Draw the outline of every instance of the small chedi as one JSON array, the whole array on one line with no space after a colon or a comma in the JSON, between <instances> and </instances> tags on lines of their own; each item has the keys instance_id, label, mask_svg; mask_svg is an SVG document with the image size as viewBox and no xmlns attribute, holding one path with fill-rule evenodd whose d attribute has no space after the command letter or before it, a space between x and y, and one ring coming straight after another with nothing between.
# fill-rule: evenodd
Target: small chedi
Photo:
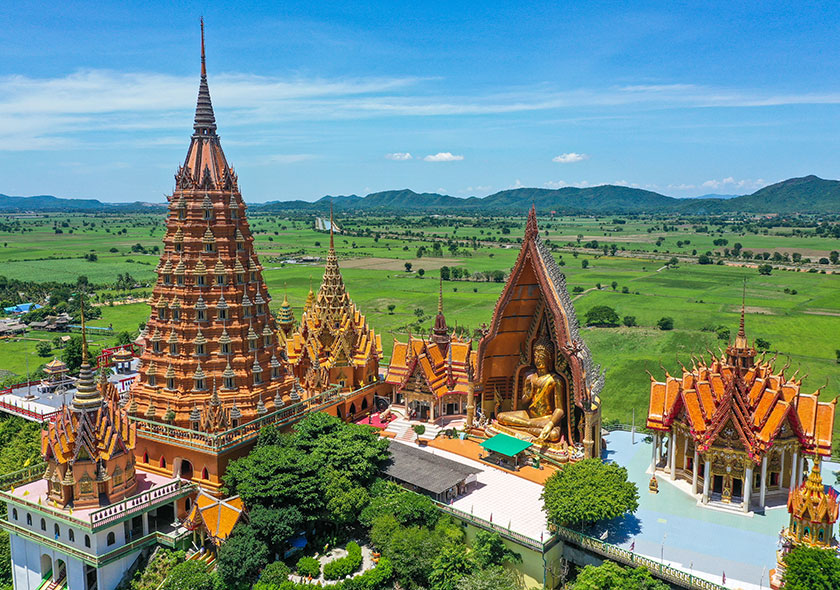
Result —
<instances>
[{"instance_id":1,"label":"small chedi","mask_svg":"<svg viewBox=\"0 0 840 590\"><path fill-rule=\"evenodd\" d=\"M119 409L116 396L105 379L106 371L102 370L100 384L95 383L93 369L89 361L86 337L83 330L82 339L82 363L71 406L62 406L59 413L42 434L42 455L48 466L43 478L48 481L48 498L61 508L71 505L75 508L99 507L100 502L112 503L134 494L137 487L133 452L136 442L136 427L130 424L124 412Z\"/></svg>"},{"instance_id":2,"label":"small chedi","mask_svg":"<svg viewBox=\"0 0 840 590\"><path fill-rule=\"evenodd\" d=\"M773 498L780 501L802 481L805 455L830 456L836 401L820 402L820 390L808 395L801 391L802 379L786 375L789 365L777 371L774 359L765 360L747 340L744 323L744 308L742 304L740 327L734 342L718 355L708 351L709 359L692 357L692 368L683 367L680 378L666 373L663 382L652 376L647 427L655 432L650 474L665 474L668 480L685 482L703 504L714 503L722 507L737 506L744 512L764 509Z\"/></svg>"},{"instance_id":3,"label":"small chedi","mask_svg":"<svg viewBox=\"0 0 840 590\"><path fill-rule=\"evenodd\" d=\"M797 488L790 492L787 504L790 520L789 526L781 531L782 546L777 552L777 567L770 572L771 587L775 590L783 587L785 570L784 557L796 546L804 546L832 551L837 551L837 542L833 535L833 528L838 518L839 503L837 490L823 483L819 456L816 456L812 470L806 480Z\"/></svg>"},{"instance_id":4,"label":"small chedi","mask_svg":"<svg viewBox=\"0 0 840 590\"><path fill-rule=\"evenodd\" d=\"M317 393L337 384L343 392L353 391L377 381L382 350L381 339L368 325L365 317L349 297L343 281L335 248L331 213L330 241L322 284L316 296L310 291L298 329L286 338L286 354L295 377L303 386L307 392Z\"/></svg>"},{"instance_id":5,"label":"small chedi","mask_svg":"<svg viewBox=\"0 0 840 590\"><path fill-rule=\"evenodd\" d=\"M468 423L491 420L486 428L491 432L500 432L526 439L565 459L600 456L601 405L599 395L604 383L603 375L593 362L588 348L579 335L577 318L566 288L564 276L548 248L539 235L535 209L531 208L520 253L495 308L490 327L478 343L476 363L474 408L468 410Z\"/></svg>"}]
</instances>

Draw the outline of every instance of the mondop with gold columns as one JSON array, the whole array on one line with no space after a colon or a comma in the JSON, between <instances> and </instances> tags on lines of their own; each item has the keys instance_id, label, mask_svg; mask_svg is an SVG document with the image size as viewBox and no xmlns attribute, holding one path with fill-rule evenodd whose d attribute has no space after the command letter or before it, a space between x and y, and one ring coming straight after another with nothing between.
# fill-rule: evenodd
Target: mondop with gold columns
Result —
<instances>
[{"instance_id":1,"label":"mondop with gold columns","mask_svg":"<svg viewBox=\"0 0 840 590\"><path fill-rule=\"evenodd\" d=\"M207 82L202 27L202 66L193 133L185 162L178 170L174 194L170 198L163 252L157 269L158 277L151 300L151 315L147 324L139 379L130 392L129 410L134 416L207 432L219 432L251 420L282 404L294 381L281 361L282 355L277 345L276 326L268 306L270 300L254 246L235 172L228 164L219 140Z\"/></svg>"}]
</instances>

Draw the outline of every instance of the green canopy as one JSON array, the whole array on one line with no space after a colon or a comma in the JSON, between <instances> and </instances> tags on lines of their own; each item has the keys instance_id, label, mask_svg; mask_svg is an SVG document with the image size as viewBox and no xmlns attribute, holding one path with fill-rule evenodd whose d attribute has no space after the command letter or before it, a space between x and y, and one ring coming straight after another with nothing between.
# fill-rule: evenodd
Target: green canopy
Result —
<instances>
[{"instance_id":1,"label":"green canopy","mask_svg":"<svg viewBox=\"0 0 840 590\"><path fill-rule=\"evenodd\" d=\"M530 447L532 443L501 433L485 441L481 445L485 450L495 452L509 457L513 457Z\"/></svg>"}]
</instances>

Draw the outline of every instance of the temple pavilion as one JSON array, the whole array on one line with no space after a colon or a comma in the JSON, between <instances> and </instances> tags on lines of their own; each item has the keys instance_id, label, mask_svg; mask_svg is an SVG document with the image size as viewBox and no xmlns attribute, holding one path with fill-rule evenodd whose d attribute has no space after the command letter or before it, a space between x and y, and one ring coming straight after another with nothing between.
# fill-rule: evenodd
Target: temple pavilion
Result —
<instances>
[{"instance_id":1,"label":"temple pavilion","mask_svg":"<svg viewBox=\"0 0 840 590\"><path fill-rule=\"evenodd\" d=\"M286 353L295 377L307 392L320 392L335 384L344 392L354 391L378 381L379 361L382 356L381 337L368 325L365 317L351 299L346 290L339 266L334 244L331 213L330 240L323 280L317 295L310 290L298 328L286 340Z\"/></svg>"},{"instance_id":2,"label":"temple pavilion","mask_svg":"<svg viewBox=\"0 0 840 590\"><path fill-rule=\"evenodd\" d=\"M734 342L718 355L708 351L708 359L692 357L692 368L682 367L681 376L672 376L666 371L664 381L651 376L650 400L647 427L654 431L652 470L668 479L685 482L689 491L705 503L737 507L744 512L764 509L774 497L780 504L802 481L805 456L830 457L836 401L820 402L820 389L811 395L801 392L801 379L787 374L788 364L778 371L774 359L765 360L747 340L744 325L744 310L742 306L740 327Z\"/></svg>"},{"instance_id":3,"label":"temple pavilion","mask_svg":"<svg viewBox=\"0 0 840 590\"><path fill-rule=\"evenodd\" d=\"M439 293L438 310L434 325L428 338L410 335L407 342L394 341L392 356L384 381L392 386L392 404L405 406L413 418L434 421L444 416L465 415L473 388L473 379L476 354L470 339L463 340L449 333L443 310L442 282Z\"/></svg>"}]
</instances>

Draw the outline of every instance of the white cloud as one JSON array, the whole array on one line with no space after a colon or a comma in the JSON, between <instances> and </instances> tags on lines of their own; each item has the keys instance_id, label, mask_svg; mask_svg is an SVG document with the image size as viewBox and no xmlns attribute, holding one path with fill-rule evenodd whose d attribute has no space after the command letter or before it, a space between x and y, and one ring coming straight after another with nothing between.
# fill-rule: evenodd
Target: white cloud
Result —
<instances>
[{"instance_id":1,"label":"white cloud","mask_svg":"<svg viewBox=\"0 0 840 590\"><path fill-rule=\"evenodd\" d=\"M567 163L575 163L580 162L589 158L589 155L585 154L578 153L572 152L564 153L553 158L552 160L553 162L566 164Z\"/></svg>"},{"instance_id":2,"label":"white cloud","mask_svg":"<svg viewBox=\"0 0 840 590\"><path fill-rule=\"evenodd\" d=\"M556 189L568 187L583 188L600 185L604 183L591 184L587 181L571 182L572 183L561 180L556 181L549 181L543 184L544 188Z\"/></svg>"},{"instance_id":3,"label":"white cloud","mask_svg":"<svg viewBox=\"0 0 840 590\"><path fill-rule=\"evenodd\" d=\"M428 155L424 157L424 161L431 162L445 162L460 161L465 158L461 155L454 155L449 152L440 152L433 155Z\"/></svg>"},{"instance_id":4,"label":"white cloud","mask_svg":"<svg viewBox=\"0 0 840 590\"><path fill-rule=\"evenodd\" d=\"M717 190L720 189L733 190L740 189L757 189L767 185L769 183L763 179L743 179L737 180L733 177L730 176L719 180L715 179L708 180L702 183L700 187Z\"/></svg>"},{"instance_id":5,"label":"white cloud","mask_svg":"<svg viewBox=\"0 0 840 590\"><path fill-rule=\"evenodd\" d=\"M389 153L385 155L386 159L397 161L404 161L412 159L412 155L406 151L405 153L399 152Z\"/></svg>"},{"instance_id":6,"label":"white cloud","mask_svg":"<svg viewBox=\"0 0 840 590\"><path fill-rule=\"evenodd\" d=\"M696 189L696 186L692 184L680 183L682 184L668 184L665 189L672 190L677 190L679 191Z\"/></svg>"}]
</instances>

